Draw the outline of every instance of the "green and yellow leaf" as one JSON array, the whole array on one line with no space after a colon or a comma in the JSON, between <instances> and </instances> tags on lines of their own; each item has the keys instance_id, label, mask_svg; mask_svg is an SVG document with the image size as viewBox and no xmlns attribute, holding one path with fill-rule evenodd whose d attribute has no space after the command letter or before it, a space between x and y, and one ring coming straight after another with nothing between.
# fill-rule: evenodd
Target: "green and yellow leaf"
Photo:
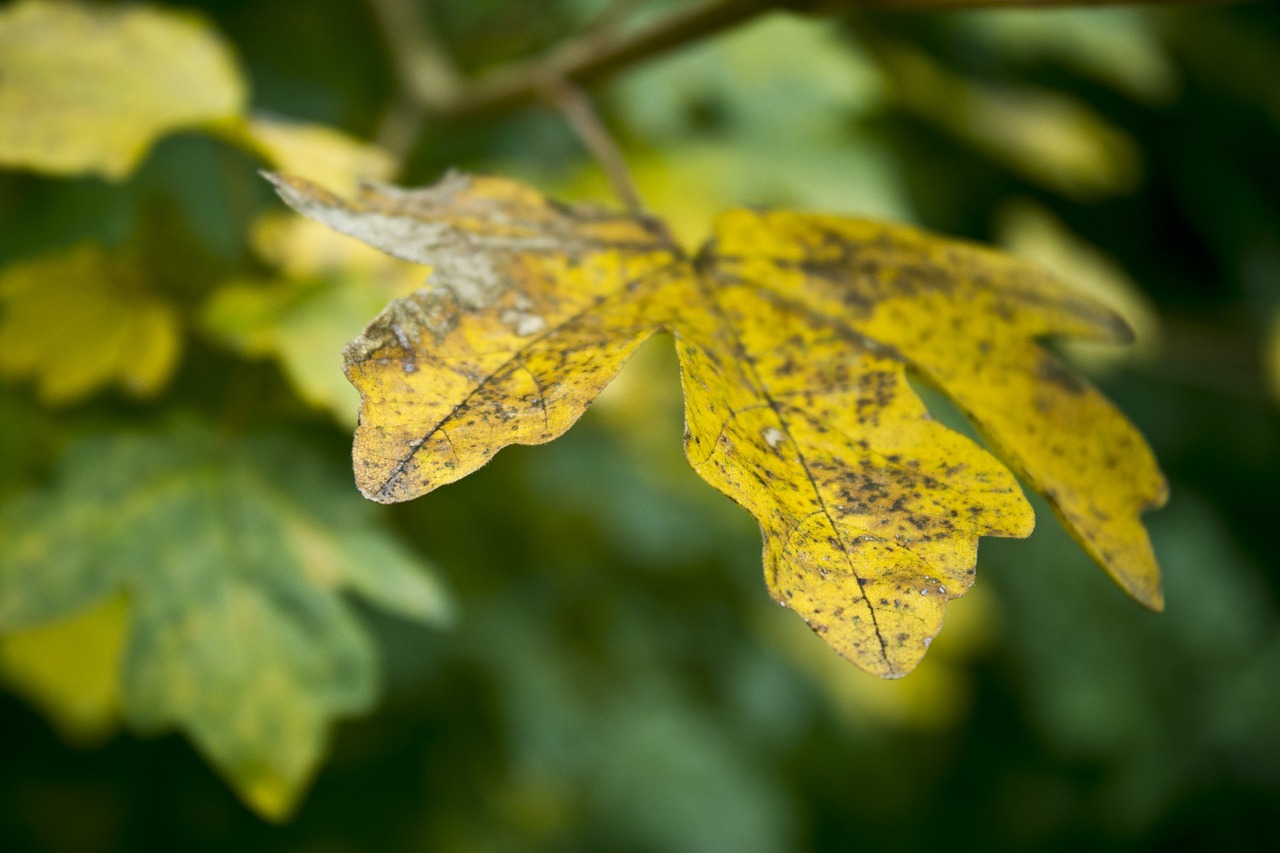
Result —
<instances>
[{"instance_id":1,"label":"green and yellow leaf","mask_svg":"<svg viewBox=\"0 0 1280 853\"><path fill-rule=\"evenodd\" d=\"M329 412L342 422L354 426L360 398L342 374L341 349L389 300L410 294L426 278L422 267L397 260L352 239L326 240L327 230L319 224L296 215L263 217L253 228L253 243L258 254L286 277L268 281L232 280L219 288L204 306L201 319L205 330L224 343L249 356L275 358L303 400Z\"/></svg>"},{"instance_id":2,"label":"green and yellow leaf","mask_svg":"<svg viewBox=\"0 0 1280 853\"><path fill-rule=\"evenodd\" d=\"M123 596L112 596L78 613L46 624L0 635L0 680L44 712L68 741L84 744L100 742L112 734L121 722L119 683L129 617L127 602Z\"/></svg>"},{"instance_id":3,"label":"green and yellow leaf","mask_svg":"<svg viewBox=\"0 0 1280 853\"><path fill-rule=\"evenodd\" d=\"M419 562L376 524L361 504L343 496L342 475L283 437L255 436L232 442L197 427L182 426L150 433L100 434L83 440L66 452L50 488L12 503L0 514L0 633L13 637L70 617L115 594L128 594L128 625L117 689L125 721L142 732L180 728L251 806L277 820L290 812L322 758L332 720L366 710L375 697L377 676L373 646L341 591L352 590L384 609L421 621L437 622L447 616L446 600Z\"/></svg>"},{"instance_id":4,"label":"green and yellow leaf","mask_svg":"<svg viewBox=\"0 0 1280 853\"><path fill-rule=\"evenodd\" d=\"M161 391L171 376L181 350L180 320L174 305L151 290L146 269L133 252L109 252L89 243L4 267L0 276L0 376L33 380L40 396L50 404L72 403L112 384L135 396L148 397Z\"/></svg>"},{"instance_id":5,"label":"green and yellow leaf","mask_svg":"<svg viewBox=\"0 0 1280 853\"><path fill-rule=\"evenodd\" d=\"M658 330L675 333L685 395L688 459L702 477L750 511L763 528L766 579L776 601L796 611L831 647L869 672L894 678L914 667L941 626L945 603L970 587L981 535L1026 536L1034 520L1013 473L1047 497L1086 550L1139 602L1161 607L1159 576L1139 514L1164 501L1165 483L1139 434L1102 398L1036 343L1046 336L1125 338L1127 330L1115 315L1022 261L902 226L831 216L733 211L720 216L713 239L691 260L655 220L554 204L516 182L454 174L429 190L366 189L350 203L298 178L274 178L282 197L295 209L404 260L433 266L425 287L391 304L346 350L347 374L363 398L355 451L357 481L365 496L384 502L410 499L476 470L504 445L544 443L567 430L641 341ZM1006 464L932 418L907 381L909 369L949 395L989 439Z\"/></svg>"},{"instance_id":6,"label":"green and yellow leaf","mask_svg":"<svg viewBox=\"0 0 1280 853\"><path fill-rule=\"evenodd\" d=\"M120 180L134 168L158 137L173 131L228 122L242 111L247 89L228 47L206 22L187 13L137 6L96 6L45 0L23 0L0 12L0 167L29 169L54 174L97 173Z\"/></svg>"}]
</instances>

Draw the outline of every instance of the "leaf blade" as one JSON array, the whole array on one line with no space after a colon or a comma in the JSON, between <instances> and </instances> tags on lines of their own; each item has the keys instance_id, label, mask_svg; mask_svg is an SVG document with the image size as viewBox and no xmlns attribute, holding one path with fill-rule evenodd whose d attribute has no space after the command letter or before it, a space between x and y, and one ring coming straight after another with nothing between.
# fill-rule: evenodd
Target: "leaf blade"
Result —
<instances>
[{"instance_id":1,"label":"leaf blade","mask_svg":"<svg viewBox=\"0 0 1280 853\"><path fill-rule=\"evenodd\" d=\"M567 430L643 341L661 326L646 314L681 257L666 238L641 221L588 209L555 206L530 189L503 179L449 175L433 188L411 192L371 186L350 203L296 178L272 177L283 199L296 210L403 259L432 265L432 276L419 292L392 302L345 351L346 373L363 397L355 450L357 483L365 497L382 502L405 501L481 468L503 445L545 443Z\"/></svg>"},{"instance_id":2,"label":"leaf blade","mask_svg":"<svg viewBox=\"0 0 1280 853\"><path fill-rule=\"evenodd\" d=\"M200 18L146 7L104 8L41 0L24 0L0 13L0 165L58 174L98 173L117 181L133 169L156 139L172 130L232 120L242 110L247 88L226 45Z\"/></svg>"},{"instance_id":3,"label":"leaf blade","mask_svg":"<svg viewBox=\"0 0 1280 853\"><path fill-rule=\"evenodd\" d=\"M377 693L376 657L372 644L341 594L344 589L359 590L378 603L398 592L417 596L392 610L420 621L437 621L448 612L434 585L405 581L423 566L372 523L368 506L342 488L342 476L296 444L261 434L228 444L206 429L189 424L147 433L90 436L70 448L50 489L0 513L0 631L11 632L69 615L116 590L129 594L129 630L118 690L125 717L132 727L145 732L180 728L248 803L270 819L287 817L316 771L334 721L367 709ZM352 565L374 559L378 567Z\"/></svg>"},{"instance_id":4,"label":"leaf blade","mask_svg":"<svg viewBox=\"0 0 1280 853\"><path fill-rule=\"evenodd\" d=\"M993 446L994 451L1034 489L1047 497L1071 534L1125 591L1148 608L1159 610L1163 604L1158 565L1138 516L1165 503L1168 487L1145 441L1114 406L1035 343L1036 339L1057 335L1128 341L1128 328L1109 310L1085 296L1073 292L1030 265L979 247L941 239L909 227L832 217L738 211L726 215L717 233L719 250L730 260L748 246L747 261L728 260L728 274L745 276L825 317L894 349L959 405ZM808 226L823 236L802 234Z\"/></svg>"}]
</instances>

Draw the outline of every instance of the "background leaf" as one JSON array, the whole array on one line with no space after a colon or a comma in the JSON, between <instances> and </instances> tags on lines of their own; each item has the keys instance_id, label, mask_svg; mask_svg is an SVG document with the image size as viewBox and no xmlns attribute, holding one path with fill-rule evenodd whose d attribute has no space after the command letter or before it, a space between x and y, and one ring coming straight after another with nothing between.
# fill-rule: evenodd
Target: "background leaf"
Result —
<instances>
[{"instance_id":1,"label":"background leaf","mask_svg":"<svg viewBox=\"0 0 1280 853\"><path fill-rule=\"evenodd\" d=\"M188 426L147 434L101 435L81 441L67 452L52 487L9 506L0 520L0 630L18 631L69 616L113 590L129 595L130 623L119 692L126 719L142 732L179 726L239 790L248 803L268 817L281 818L291 811L325 749L331 720L367 709L376 694L376 665L368 638L340 591L347 587L406 617L437 622L448 614L444 597L416 560L369 522L368 508L333 484L338 473L291 442L263 435L228 444L208 430Z\"/></svg>"},{"instance_id":2,"label":"background leaf","mask_svg":"<svg viewBox=\"0 0 1280 853\"><path fill-rule=\"evenodd\" d=\"M246 97L245 85L227 46L203 21L186 14L146 7L99 7L45 0L23 0L0 12L0 117L0 165L63 174L95 172L117 180L133 169L157 137L173 130L225 121L239 113Z\"/></svg>"},{"instance_id":3,"label":"background leaf","mask_svg":"<svg viewBox=\"0 0 1280 853\"><path fill-rule=\"evenodd\" d=\"M309 404L326 409L343 424L355 426L360 396L343 374L341 350L388 301L408 295L424 283L428 271L418 265L401 262L352 239L327 240L328 230L303 216L266 216L255 224L252 237L258 254L286 277L264 281L228 281L218 288L202 308L202 325L209 334L248 356L276 358L301 398Z\"/></svg>"},{"instance_id":4,"label":"background leaf","mask_svg":"<svg viewBox=\"0 0 1280 853\"><path fill-rule=\"evenodd\" d=\"M70 742L91 745L101 742L116 731L121 721L120 692L120 672L129 619L127 600L122 596L112 596L80 613L35 627L0 634L0 680L44 709Z\"/></svg>"},{"instance_id":5,"label":"background leaf","mask_svg":"<svg viewBox=\"0 0 1280 853\"><path fill-rule=\"evenodd\" d=\"M153 291L146 265L137 254L126 250L111 252L88 243L5 267L0 273L0 373L12 378L34 379L40 395L48 404L72 403L112 383L134 396L152 396L161 391L175 369L181 346L181 324L174 304Z\"/></svg>"}]
</instances>

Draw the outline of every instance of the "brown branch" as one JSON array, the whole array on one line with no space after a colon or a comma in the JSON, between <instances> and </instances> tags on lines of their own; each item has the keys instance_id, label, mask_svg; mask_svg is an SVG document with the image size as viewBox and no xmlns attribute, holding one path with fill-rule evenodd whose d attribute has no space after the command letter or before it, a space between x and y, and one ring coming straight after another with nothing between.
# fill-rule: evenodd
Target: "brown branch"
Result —
<instances>
[{"instance_id":1,"label":"brown branch","mask_svg":"<svg viewBox=\"0 0 1280 853\"><path fill-rule=\"evenodd\" d=\"M579 86L566 81L562 81L546 90L545 98L564 114L565 118L588 150L604 169L615 192L628 212L638 217L644 217L644 210L622 152L600 120L587 96Z\"/></svg>"},{"instance_id":2,"label":"brown branch","mask_svg":"<svg viewBox=\"0 0 1280 853\"><path fill-rule=\"evenodd\" d=\"M776 0L710 0L699 6L678 11L644 29L631 33L601 32L566 41L545 56L513 63L477 80L451 112L464 115L501 111L526 104L535 98L540 90L566 79L581 85L595 81L625 67L735 26L782 5Z\"/></svg>"},{"instance_id":3,"label":"brown branch","mask_svg":"<svg viewBox=\"0 0 1280 853\"><path fill-rule=\"evenodd\" d=\"M437 36L432 22L419 3L409 0L369 0L369 4L389 48L402 88L426 110L434 112L451 112L454 105L466 98L465 92L469 87L468 81L457 71Z\"/></svg>"},{"instance_id":4,"label":"brown branch","mask_svg":"<svg viewBox=\"0 0 1280 853\"><path fill-rule=\"evenodd\" d=\"M617 32L612 26L567 41L542 57L514 62L476 80L465 80L446 63L448 71L441 70L443 53L417 13L414 0L372 0L404 84L427 110L441 115L466 116L502 111L534 102L547 90L568 81L584 86L640 62L746 22L765 13L775 11L823 14L861 10L918 11L994 8L1053 8L1134 5L1162 6L1215 5L1251 0L712 0L676 12L634 32Z\"/></svg>"}]
</instances>

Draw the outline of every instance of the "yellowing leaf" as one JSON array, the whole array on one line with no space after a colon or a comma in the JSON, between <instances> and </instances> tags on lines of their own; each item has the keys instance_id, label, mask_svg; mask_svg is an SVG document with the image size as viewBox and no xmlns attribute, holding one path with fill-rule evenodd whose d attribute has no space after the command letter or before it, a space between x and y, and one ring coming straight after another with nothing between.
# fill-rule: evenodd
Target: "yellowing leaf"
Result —
<instances>
[{"instance_id":1,"label":"yellowing leaf","mask_svg":"<svg viewBox=\"0 0 1280 853\"><path fill-rule=\"evenodd\" d=\"M151 396L162 389L175 368L181 345L179 319L173 305L148 291L145 269L128 253L110 253L94 245L87 244L8 266L0 274L0 373L11 378L32 378L42 399L55 404L74 402L112 383L135 396Z\"/></svg>"},{"instance_id":2,"label":"yellowing leaf","mask_svg":"<svg viewBox=\"0 0 1280 853\"><path fill-rule=\"evenodd\" d=\"M1163 606L1158 569L1139 515L1164 503L1168 488L1140 434L1103 398L1034 341L1050 336L1127 340L1131 334L1118 317L1030 266L996 252L934 237L916 229L828 217L731 212L722 219L717 247L725 256L742 255L723 265L730 278L753 282L802 306L817 317L891 348L959 406L1009 466L1048 500L1077 541L1134 599L1157 610Z\"/></svg>"},{"instance_id":3,"label":"yellowing leaf","mask_svg":"<svg viewBox=\"0 0 1280 853\"><path fill-rule=\"evenodd\" d=\"M60 174L96 172L117 180L132 170L157 138L171 131L227 120L241 112L246 89L227 47L205 22L188 14L139 6L107 7L41 0L24 0L0 12L0 165Z\"/></svg>"},{"instance_id":4,"label":"yellowing leaf","mask_svg":"<svg viewBox=\"0 0 1280 853\"><path fill-rule=\"evenodd\" d=\"M984 84L962 77L937 64L925 54L905 45L883 44L880 53L901 106L941 126L1028 179L1073 198L1089 200L1128 191L1135 186L1142 172L1141 152L1128 134L1116 127L1083 102L1049 90Z\"/></svg>"},{"instance_id":5,"label":"yellowing leaf","mask_svg":"<svg viewBox=\"0 0 1280 853\"><path fill-rule=\"evenodd\" d=\"M357 180L387 180L395 167L393 158L380 148L323 125L310 124L275 118L256 116L244 122L227 128L225 132L229 139L249 149L278 170L308 175L313 181L335 191L347 192L354 189Z\"/></svg>"},{"instance_id":6,"label":"yellowing leaf","mask_svg":"<svg viewBox=\"0 0 1280 853\"><path fill-rule=\"evenodd\" d=\"M373 522L360 500L344 496L343 475L285 438L260 435L231 442L194 426L135 434L98 434L70 447L49 490L27 495L0 511L0 633L33 631L121 591L129 596L128 636L117 688L126 722L144 732L180 727L252 806L271 819L289 813L321 760L332 719L364 711L376 696L375 650L340 591L351 589L385 610L423 621L437 621L447 616L446 600L418 562Z\"/></svg>"},{"instance_id":7,"label":"yellowing leaf","mask_svg":"<svg viewBox=\"0 0 1280 853\"><path fill-rule=\"evenodd\" d=\"M92 743L103 740L117 728L120 722L119 680L129 615L126 600L118 595L70 617L36 627L0 635L0 679L43 710L70 741Z\"/></svg>"},{"instance_id":8,"label":"yellowing leaf","mask_svg":"<svg viewBox=\"0 0 1280 853\"><path fill-rule=\"evenodd\" d=\"M1081 291L1112 307L1133 332L1133 346L1119 348L1112 342L1074 340L1064 341L1063 348L1074 362L1096 372L1126 361L1154 357L1160 348L1160 324L1154 304L1115 260L1074 234L1050 211L1030 201L1018 201L1005 207L997 224L1001 244L1011 253L1035 263Z\"/></svg>"},{"instance_id":9,"label":"yellowing leaf","mask_svg":"<svg viewBox=\"0 0 1280 853\"><path fill-rule=\"evenodd\" d=\"M258 254L287 278L268 282L230 281L217 290L203 308L202 321L206 331L249 356L275 357L302 398L312 405L325 408L343 422L355 425L359 396L342 375L341 347L360 331L367 318L377 313L388 300L409 294L420 285L426 274L421 266L398 261L353 239L324 239L333 233L315 222L296 215L263 217L253 228L253 243Z\"/></svg>"},{"instance_id":10,"label":"yellowing leaf","mask_svg":"<svg viewBox=\"0 0 1280 853\"><path fill-rule=\"evenodd\" d=\"M688 459L702 477L753 513L763 529L766 580L775 599L795 611L836 650L869 672L892 678L913 668L940 627L945 603L970 587L980 535L1026 536L1033 516L1011 472L977 445L933 420L906 380L909 368L948 394L973 420L1012 469L1047 497L1086 549L1141 603L1160 607L1159 576L1138 514L1163 501L1165 484L1141 438L1112 407L1035 343L1044 336L1124 337L1128 332L1115 315L1030 266L998 253L900 226L831 216L733 211L720 216L713 239L691 260L656 221L552 204L525 186L501 179L452 175L430 190L368 189L349 203L297 178L274 178L283 198L300 211L397 256L433 265L426 287L390 305L346 351L347 373L363 397L355 451L357 484L379 502L409 499L474 471L507 443L542 443L566 431L644 337L662 329L675 334L685 397Z\"/></svg>"},{"instance_id":11,"label":"yellowing leaf","mask_svg":"<svg viewBox=\"0 0 1280 853\"><path fill-rule=\"evenodd\" d=\"M682 263L664 235L645 223L598 211L562 209L549 204L539 194L510 181L454 175L432 189L401 198L369 187L353 206L305 182L277 178L277 187L301 212L318 217L402 259L433 265L428 287L390 305L347 351L348 376L365 397L357 439L372 449L357 470L358 483L365 496L384 502L408 499L473 472L505 444L548 442L568 429L654 327L644 312L670 274L680 274Z\"/></svg>"}]
</instances>

